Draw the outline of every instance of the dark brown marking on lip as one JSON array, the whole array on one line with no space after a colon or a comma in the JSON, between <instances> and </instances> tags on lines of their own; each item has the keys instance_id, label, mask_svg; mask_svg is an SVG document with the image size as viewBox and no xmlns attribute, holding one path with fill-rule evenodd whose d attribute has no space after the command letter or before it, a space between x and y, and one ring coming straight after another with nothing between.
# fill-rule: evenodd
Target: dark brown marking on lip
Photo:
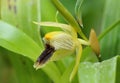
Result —
<instances>
[{"instance_id":1,"label":"dark brown marking on lip","mask_svg":"<svg viewBox=\"0 0 120 83\"><path fill-rule=\"evenodd\" d=\"M54 47L50 46L51 45L46 44L46 48L45 49L42 53L38 58L36 62L39 62L39 64L43 64L51 57L55 50Z\"/></svg>"}]
</instances>

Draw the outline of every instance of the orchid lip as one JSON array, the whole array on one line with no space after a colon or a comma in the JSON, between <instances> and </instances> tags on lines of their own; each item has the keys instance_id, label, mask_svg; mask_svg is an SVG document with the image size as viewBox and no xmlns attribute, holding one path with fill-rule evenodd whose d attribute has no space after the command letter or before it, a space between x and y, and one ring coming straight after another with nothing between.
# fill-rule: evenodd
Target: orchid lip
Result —
<instances>
[{"instance_id":1,"label":"orchid lip","mask_svg":"<svg viewBox=\"0 0 120 83\"><path fill-rule=\"evenodd\" d=\"M37 70L37 67L41 66L47 62L53 54L55 52L55 48L51 46L48 44L46 44L46 48L45 49L38 58L35 64L34 65L34 66Z\"/></svg>"}]
</instances>

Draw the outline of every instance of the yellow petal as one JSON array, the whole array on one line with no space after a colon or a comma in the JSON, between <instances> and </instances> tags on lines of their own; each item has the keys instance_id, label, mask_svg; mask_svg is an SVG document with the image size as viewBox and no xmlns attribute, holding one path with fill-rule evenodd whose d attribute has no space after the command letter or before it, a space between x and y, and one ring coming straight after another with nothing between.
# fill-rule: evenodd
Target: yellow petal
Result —
<instances>
[{"instance_id":1,"label":"yellow petal","mask_svg":"<svg viewBox=\"0 0 120 83\"><path fill-rule=\"evenodd\" d=\"M64 31L68 33L74 37L77 37L77 34L75 30L69 25L55 22L38 22L40 23L36 22L32 22L35 24L37 24L41 26L45 26L58 27L62 29Z\"/></svg>"},{"instance_id":2,"label":"yellow petal","mask_svg":"<svg viewBox=\"0 0 120 83\"><path fill-rule=\"evenodd\" d=\"M72 36L62 31L56 31L48 33L47 33L44 38L44 42L46 42L46 44L49 44L55 48L55 50L61 49L72 50L74 49L75 45L74 40Z\"/></svg>"},{"instance_id":3,"label":"yellow petal","mask_svg":"<svg viewBox=\"0 0 120 83\"><path fill-rule=\"evenodd\" d=\"M81 43L77 49L76 47L76 60L75 65L70 76L70 83L76 74L78 70L78 65L79 67L80 60L82 53L82 48Z\"/></svg>"}]
</instances>

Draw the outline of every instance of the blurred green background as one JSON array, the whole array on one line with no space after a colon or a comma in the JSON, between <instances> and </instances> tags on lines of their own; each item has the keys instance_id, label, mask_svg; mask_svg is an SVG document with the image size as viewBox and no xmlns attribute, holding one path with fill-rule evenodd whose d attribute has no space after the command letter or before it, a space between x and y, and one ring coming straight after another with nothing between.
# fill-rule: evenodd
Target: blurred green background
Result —
<instances>
[{"instance_id":1,"label":"blurred green background","mask_svg":"<svg viewBox=\"0 0 120 83\"><path fill-rule=\"evenodd\" d=\"M40 28L41 27L32 23L34 21L40 22L41 21L56 21L56 9L51 2L51 0L0 0L0 20L5 22L15 27L21 31L25 33L28 39L30 38L31 42L35 42L39 47L40 49L36 51L37 47L36 49L30 47L26 42L22 49L22 53L17 52L10 50L6 47L5 49L1 44L3 44L2 42L1 35L0 38L0 66L0 83L51 83L55 82L57 83L59 79L59 77L65 70L69 72L71 72L67 70L67 67L72 68L71 63L69 62L73 61L73 57L68 57L62 60L55 62L51 63L44 68L36 71L33 67L34 61L44 48L44 46L42 42L42 37L43 37L45 33L56 30L60 30L55 28L44 27ZM119 20L120 20L120 1L118 0L83 0L83 3L80 9L80 15L82 15L82 21L84 28L82 29L84 33L88 38L91 28L94 28L98 36L107 28ZM101 54L102 60L105 60L120 54L120 34L119 36L120 28L120 23L118 26L109 33L102 39L99 41L100 43ZM77 0L60 0L60 1L69 11L76 19L75 8L75 7ZM33 60L30 59L28 55L27 56L27 57L22 55L24 55L24 51L28 50L27 49L32 52L31 57L31 58L35 57L34 58ZM63 23L67 23L61 14L59 13L57 17L58 21ZM74 83L80 83L79 81L79 77L76 76L73 82ZM85 53L88 51L84 51L86 52L82 54L85 55L90 55L89 53ZM5 34L9 33L10 31L6 29ZM24 43L24 39L23 41L19 41L19 43L23 43ZM0 36L2 32L2 29L0 29ZM60 83L68 83L64 81ZM33 45L31 45L31 47L36 47ZM1 25L0 28L4 28ZM19 48L19 44L17 45ZM67 75L63 76L64 77ZM66 78L61 78L64 79ZM85 82L88 83L90 82ZM105 82L100 82L103 83ZM115 82L110 82L113 83Z\"/></svg>"}]
</instances>

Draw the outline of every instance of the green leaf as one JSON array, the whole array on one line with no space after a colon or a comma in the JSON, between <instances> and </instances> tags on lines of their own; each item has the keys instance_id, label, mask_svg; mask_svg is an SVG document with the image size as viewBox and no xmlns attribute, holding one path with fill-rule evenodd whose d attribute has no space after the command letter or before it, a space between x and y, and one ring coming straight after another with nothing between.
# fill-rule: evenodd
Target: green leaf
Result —
<instances>
[{"instance_id":1,"label":"green leaf","mask_svg":"<svg viewBox=\"0 0 120 83\"><path fill-rule=\"evenodd\" d=\"M84 49L82 53L81 62L92 62L93 63L98 62L98 58L96 56L95 51L94 53L91 47L88 47L84 48Z\"/></svg>"},{"instance_id":2,"label":"green leaf","mask_svg":"<svg viewBox=\"0 0 120 83\"><path fill-rule=\"evenodd\" d=\"M115 28L116 28L116 25L117 27L120 23L120 20L118 20L118 21L114 23L106 29L99 35L98 40L100 40L111 31Z\"/></svg>"},{"instance_id":3,"label":"green leaf","mask_svg":"<svg viewBox=\"0 0 120 83\"><path fill-rule=\"evenodd\" d=\"M67 68L66 69L62 75L60 81L60 83L70 83L70 76L72 71L75 64L75 60L70 60L70 63L69 61L70 64L67 64ZM76 74L74 78L71 82L72 83L78 83L78 76ZM69 59L71 57L66 58ZM67 62L66 59L65 61Z\"/></svg>"},{"instance_id":4,"label":"green leaf","mask_svg":"<svg viewBox=\"0 0 120 83\"><path fill-rule=\"evenodd\" d=\"M34 83L51 83L51 81L47 75L41 70L35 71L35 70L32 65L33 65L33 61L32 61L26 57L24 57L20 55L9 51L0 47L0 64L1 62L0 68L1 72L0 70L0 82L5 83L5 82L8 83L27 83L25 82ZM8 79L6 80L3 79Z\"/></svg>"},{"instance_id":5,"label":"green leaf","mask_svg":"<svg viewBox=\"0 0 120 83\"><path fill-rule=\"evenodd\" d=\"M83 0L82 5L81 4L81 2L82 0L77 0L76 6L77 12L78 10L78 15L81 15L83 16L80 18L80 16L77 17L79 18L77 19L82 19L83 27L85 28L82 28L82 29L85 35L86 34L89 38L89 35L91 28L95 28L93 29L96 31L97 35L100 33L101 29L102 24L101 26L102 17L104 9L105 0L98 0L100 1L94 0ZM82 6L80 7L79 8L80 5Z\"/></svg>"},{"instance_id":6,"label":"green leaf","mask_svg":"<svg viewBox=\"0 0 120 83\"><path fill-rule=\"evenodd\" d=\"M1 20L2 20L10 24L11 24L24 32L29 36L42 47L40 48L43 48L43 46L40 34L40 26L35 25L31 22L34 21L40 22L41 20L41 13L40 15L41 7L40 5L41 1L39 0L32 0L34 1L28 0L8 0L10 1L5 0L1 0Z\"/></svg>"},{"instance_id":7,"label":"green leaf","mask_svg":"<svg viewBox=\"0 0 120 83\"><path fill-rule=\"evenodd\" d=\"M100 63L100 62L95 63L85 62L81 63L79 67L79 73L78 71L79 77L79 82L82 83L119 83L120 81L119 76L120 78L120 72L119 74L120 66L120 56L117 56L111 59L107 60L106 60Z\"/></svg>"},{"instance_id":8,"label":"green leaf","mask_svg":"<svg viewBox=\"0 0 120 83\"><path fill-rule=\"evenodd\" d=\"M34 61L36 60L36 59L39 55L42 50L38 45L39 44L37 44L28 36L24 33L18 29L17 29L14 27L2 21L0 21L0 28L1 26L0 31L0 46L1 46L16 53L21 54L28 57Z\"/></svg>"},{"instance_id":9,"label":"green leaf","mask_svg":"<svg viewBox=\"0 0 120 83\"><path fill-rule=\"evenodd\" d=\"M70 75L74 66L74 60L67 68L64 72L61 78L61 83L69 83L70 81Z\"/></svg>"},{"instance_id":10,"label":"green leaf","mask_svg":"<svg viewBox=\"0 0 120 83\"><path fill-rule=\"evenodd\" d=\"M120 9L120 4L118 0L98 0L100 1L92 0L84 0L81 8L82 9L78 10L82 12L82 20L84 28L83 27L83 32L88 36L91 29L92 28L94 28L97 34L97 35L105 31L106 30L110 31L108 29L112 24L117 23L120 19L120 14L119 7ZM118 25L113 27L117 27L113 29L108 33L104 37L100 42L101 55L102 59L107 59L113 57L115 55L120 54L120 43L117 42L120 42L119 34L120 30L119 28L120 26L119 24L116 24Z\"/></svg>"},{"instance_id":11,"label":"green leaf","mask_svg":"<svg viewBox=\"0 0 120 83\"><path fill-rule=\"evenodd\" d=\"M74 16L75 12L74 10L75 6L77 0L70 0L72 1L66 0L60 0L60 1L70 13ZM68 5L68 3L69 3L69 4Z\"/></svg>"},{"instance_id":12,"label":"green leaf","mask_svg":"<svg viewBox=\"0 0 120 83\"><path fill-rule=\"evenodd\" d=\"M120 42L119 44L120 40L120 35L119 37L120 27L119 29L120 25L120 23L118 26L114 26L117 28L115 28L102 39L100 43L101 45L101 54L104 59L105 59L115 56L113 55L117 55L120 54ZM105 6L103 16L102 27L102 31L103 31L107 29L107 27L112 26L110 25L118 21L119 19L120 21L120 10L119 12L120 5L120 1L118 0L107 0L105 4Z\"/></svg>"},{"instance_id":13,"label":"green leaf","mask_svg":"<svg viewBox=\"0 0 120 83\"><path fill-rule=\"evenodd\" d=\"M52 79L54 83L60 83L60 79L61 75L60 71L56 65L57 64L52 63L54 62L49 62L46 66L42 68L47 75Z\"/></svg>"},{"instance_id":14,"label":"green leaf","mask_svg":"<svg viewBox=\"0 0 120 83\"><path fill-rule=\"evenodd\" d=\"M10 35L10 37L6 38L7 41L8 39L8 42L2 39L2 40L0 45L6 48L11 51L18 53L29 58L33 61L35 61L43 49L43 45L42 40L40 34L41 34L39 30L40 30L40 26L38 26L32 23L32 21L36 21L39 22L41 20L45 20L45 17L47 20L49 16L51 21L51 17L54 18L53 14L56 12L54 8L50 5L52 5L49 0L17 0L13 0L5 1L7 0L2 0L1 3L2 4L0 8L1 9L0 13L2 18L1 19L10 24L17 27L19 29L12 28L11 30L10 25L7 29L9 30L4 30L6 29L2 30L6 32L4 33L9 36L7 32L11 31L12 32L17 36ZM43 69L42 70L47 73L48 77L49 76L55 83L57 78L58 79L60 74L59 70L53 62L52 61L49 65L49 68L47 68L47 66ZM50 14L52 16L44 14L46 9L48 9L49 11L52 12L52 9L53 9L53 13ZM18 57L14 58L12 58L11 62L12 61L13 63L11 64L15 65L16 61L15 63L14 59L17 60L20 58ZM19 76L25 75L20 73L18 75ZM15 71L17 67L19 68L21 68L16 65L15 68ZM29 64L28 62L28 65L33 66L33 64ZM42 73L38 73L38 79L40 74ZM17 72L22 71L22 69L21 69ZM18 29L23 30L21 31L17 31L19 30ZM6 27L6 23L4 26L5 26L4 28ZM9 57L13 57L11 53L11 56ZM52 71L49 70L50 67ZM2 38L5 38L2 35ZM58 71L59 72L54 72L54 71ZM1 28L1 24L0 22L0 26ZM13 44L15 45L11 45L11 43ZM36 71L32 71L30 72L34 72ZM18 66L20 64L19 62ZM52 74L52 75L49 74L53 73ZM2 34L4 35L3 32ZM26 81L25 78L24 80ZM52 7L48 7L50 6ZM50 8L49 10L48 8ZM47 15L47 19L46 17ZM16 56L18 56L17 54ZM45 4L47 5L44 5ZM24 32L26 33L23 33ZM20 35L17 35L18 34ZM14 37L16 38L13 38ZM22 38L19 38L20 37ZM57 75L59 76L56 76Z\"/></svg>"},{"instance_id":15,"label":"green leaf","mask_svg":"<svg viewBox=\"0 0 120 83\"><path fill-rule=\"evenodd\" d=\"M35 61L41 52L43 50L37 45L39 44L37 44L29 37L24 33L18 29L2 21L0 21L0 28L1 26L0 31L0 46L1 46L9 50L14 52L25 56L29 58L33 61ZM49 65L48 63L48 66L44 67L43 70L44 71L48 74L48 76L54 80L54 82L57 82L60 76L60 72L59 70L53 62L52 61ZM14 59L11 60L14 61ZM50 69L51 67L51 71Z\"/></svg>"},{"instance_id":16,"label":"green leaf","mask_svg":"<svg viewBox=\"0 0 120 83\"><path fill-rule=\"evenodd\" d=\"M8 35L7 31L8 33L10 31L14 34L9 36L7 40L8 40L6 43L6 41L2 39L1 44L1 45L9 50L10 50L28 57L35 61L39 55L43 47L41 42L42 40L39 35L40 35L39 28L40 27L32 23L32 21L37 21L39 22L41 18L42 20L45 18L42 18L47 16L49 17L53 16L53 18L54 18L53 14L49 15L43 14L47 12L46 11L44 12L42 11L46 10L45 8L50 8L50 12L52 8L54 13L55 12L53 8L49 7L48 6L48 4L51 5L53 4L49 3L47 3L51 1L37 0L32 1L30 0L26 0L28 1L22 0L16 0L18 1L12 0L8 1L2 0L2 4L0 8L1 8L0 14L2 14L2 20L13 25L17 27L19 29L25 32L25 33L24 33L20 31L20 35L18 30L16 31L15 27L14 28L15 30L11 29L11 28L7 26L7 30L5 29L6 25L5 23L4 31L6 31L4 34ZM53 62L50 63L50 64L43 69L42 70L47 73L48 76L56 82L56 79L59 79L59 74L60 76L59 70ZM14 56L17 56L13 58L12 59L13 55L12 53L11 56L8 58L11 58L12 64L13 65L15 65L15 70L18 71L18 72L17 76L20 77L21 80L23 80L22 82L28 81L27 80L27 79L22 76L25 74L19 73L20 72L24 71L21 69L22 65L21 64L19 58L17 54ZM40 77L39 74L41 74L41 73L36 71L36 73L38 73L38 76L36 78L36 83L39 77ZM31 63L26 64L32 67L33 63ZM47 6L45 7L43 7L46 5L40 5L42 4L46 4ZM40 46L40 47L35 43L36 41ZM17 60L18 64L18 65L15 64ZM35 72L33 71L29 72L27 73L30 73ZM42 14L40 14L40 12L41 10L42 12ZM15 34L17 36L12 36ZM1 37L5 39L3 36ZM11 8L11 9L9 8L10 6ZM27 35L25 35L26 32ZM34 40L34 41L32 40L33 38ZM29 76L26 77L29 78ZM21 37L23 38L18 38ZM19 66L20 64L21 66ZM50 69L51 67L51 71ZM43 16L40 16L41 15ZM51 21L51 18L50 19ZM9 31L8 29L9 28ZM13 38L14 37L16 38ZM25 42L26 41L28 42ZM55 71L57 72L54 72Z\"/></svg>"},{"instance_id":17,"label":"green leaf","mask_svg":"<svg viewBox=\"0 0 120 83\"><path fill-rule=\"evenodd\" d=\"M51 21L55 22L56 21L55 17L56 15L56 11L57 11L53 5L50 0L39 0L41 1L40 5L41 9L41 19L42 23L44 21ZM48 32L52 31L61 30L55 27L50 27L52 28L48 27L43 28L45 27L41 27L41 31L42 35L43 35Z\"/></svg>"}]
</instances>

